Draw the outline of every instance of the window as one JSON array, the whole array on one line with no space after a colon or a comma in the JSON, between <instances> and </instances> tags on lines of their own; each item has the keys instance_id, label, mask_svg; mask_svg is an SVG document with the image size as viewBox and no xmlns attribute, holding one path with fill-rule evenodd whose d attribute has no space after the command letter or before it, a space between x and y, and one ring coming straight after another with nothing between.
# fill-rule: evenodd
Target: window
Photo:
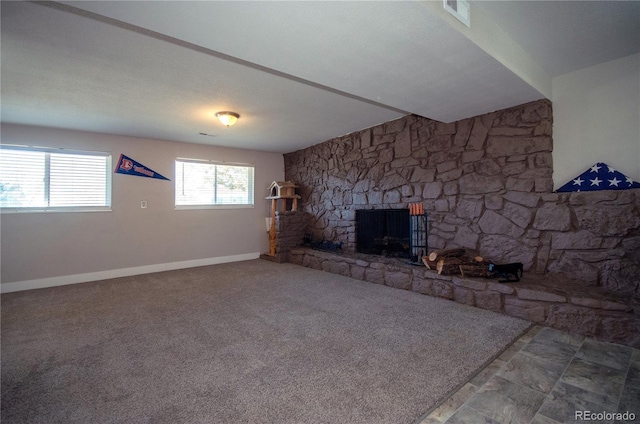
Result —
<instances>
[{"instance_id":1,"label":"window","mask_svg":"<svg viewBox=\"0 0 640 424\"><path fill-rule=\"evenodd\" d=\"M175 206L188 208L199 207L252 207L254 203L254 166L246 164L234 164L234 165L189 159L177 159L176 163L175 182Z\"/></svg>"},{"instance_id":2,"label":"window","mask_svg":"<svg viewBox=\"0 0 640 424\"><path fill-rule=\"evenodd\" d=\"M64 149L41 148L1 145L0 150L0 206L3 211L36 211L109 210L111 203L111 155L107 153L95 152L72 151Z\"/></svg>"}]
</instances>

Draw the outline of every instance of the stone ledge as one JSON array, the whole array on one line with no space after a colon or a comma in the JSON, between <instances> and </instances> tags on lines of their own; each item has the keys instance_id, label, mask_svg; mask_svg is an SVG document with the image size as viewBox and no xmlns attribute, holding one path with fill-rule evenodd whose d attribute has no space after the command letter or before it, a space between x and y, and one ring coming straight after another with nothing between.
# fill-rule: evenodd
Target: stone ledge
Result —
<instances>
[{"instance_id":1,"label":"stone ledge","mask_svg":"<svg viewBox=\"0 0 640 424\"><path fill-rule=\"evenodd\" d=\"M518 298L526 300L537 300L549 302L555 302L566 303L567 301L566 296L538 290L522 288L516 288L516 291Z\"/></svg>"},{"instance_id":2,"label":"stone ledge","mask_svg":"<svg viewBox=\"0 0 640 424\"><path fill-rule=\"evenodd\" d=\"M262 259L277 263L283 263L287 262L287 257L284 255L276 253L276 255L264 254L260 254L260 259Z\"/></svg>"},{"instance_id":3,"label":"stone ledge","mask_svg":"<svg viewBox=\"0 0 640 424\"><path fill-rule=\"evenodd\" d=\"M543 275L525 274L519 283L501 283L488 279L441 275L423 266L412 265L405 259L395 259L372 255L334 253L315 250L303 246L289 250L288 259L292 263L373 283L416 292L524 319L543 325L609 342L619 343L640 348L640 320L638 299L626 294L608 292L596 287L586 287Z\"/></svg>"}]
</instances>

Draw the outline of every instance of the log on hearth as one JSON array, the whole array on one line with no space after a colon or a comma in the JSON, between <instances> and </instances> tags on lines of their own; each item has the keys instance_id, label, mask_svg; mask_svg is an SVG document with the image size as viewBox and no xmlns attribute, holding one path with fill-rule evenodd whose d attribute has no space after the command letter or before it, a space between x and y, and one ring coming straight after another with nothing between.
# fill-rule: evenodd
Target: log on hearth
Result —
<instances>
[{"instance_id":1,"label":"log on hearth","mask_svg":"<svg viewBox=\"0 0 640 424\"><path fill-rule=\"evenodd\" d=\"M435 251L431 252L428 256L423 256L423 262L427 268L436 270L438 274L453 275L458 275L460 274L470 276L485 276L484 269L488 268L488 263L480 256L475 256L463 248L450 249ZM469 267L471 268L461 268L461 266Z\"/></svg>"},{"instance_id":2,"label":"log on hearth","mask_svg":"<svg viewBox=\"0 0 640 424\"><path fill-rule=\"evenodd\" d=\"M484 264L477 264L479 265L471 264L460 264L459 267L460 274L464 277L489 277L489 269L488 265Z\"/></svg>"},{"instance_id":3,"label":"log on hearth","mask_svg":"<svg viewBox=\"0 0 640 424\"><path fill-rule=\"evenodd\" d=\"M428 256L423 256L422 259L423 262L427 268L427 269L431 270L435 270L436 269L437 261L431 261Z\"/></svg>"},{"instance_id":4,"label":"log on hearth","mask_svg":"<svg viewBox=\"0 0 640 424\"><path fill-rule=\"evenodd\" d=\"M433 251L429 254L428 259L433 262L437 261L439 259L445 258L460 257L465 256L467 253L466 249L462 248L453 248L455 249L450 249L435 251Z\"/></svg>"},{"instance_id":5,"label":"log on hearth","mask_svg":"<svg viewBox=\"0 0 640 424\"><path fill-rule=\"evenodd\" d=\"M449 258L442 258L438 260L436 266L436 270L439 275L452 275L460 273L460 265L465 264L464 260L458 258L453 257Z\"/></svg>"}]
</instances>

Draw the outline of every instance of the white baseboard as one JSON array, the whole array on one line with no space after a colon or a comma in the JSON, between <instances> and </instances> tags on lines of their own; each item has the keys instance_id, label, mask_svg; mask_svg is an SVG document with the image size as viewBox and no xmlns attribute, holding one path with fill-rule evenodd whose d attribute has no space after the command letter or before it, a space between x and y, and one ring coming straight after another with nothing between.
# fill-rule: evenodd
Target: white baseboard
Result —
<instances>
[{"instance_id":1,"label":"white baseboard","mask_svg":"<svg viewBox=\"0 0 640 424\"><path fill-rule=\"evenodd\" d=\"M16 282L4 283L0 284L0 292L5 293L73 284L116 278L150 273L195 267L250 260L259 258L260 252L219 257L209 258L142 266L95 272L63 276L21 281Z\"/></svg>"}]
</instances>

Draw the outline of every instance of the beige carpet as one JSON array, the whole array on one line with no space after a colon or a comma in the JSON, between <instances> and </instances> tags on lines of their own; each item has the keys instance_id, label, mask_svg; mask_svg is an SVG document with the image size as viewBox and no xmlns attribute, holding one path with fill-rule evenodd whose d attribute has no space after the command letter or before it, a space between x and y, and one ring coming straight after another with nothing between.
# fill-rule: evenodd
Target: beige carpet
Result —
<instances>
[{"instance_id":1,"label":"beige carpet","mask_svg":"<svg viewBox=\"0 0 640 424\"><path fill-rule=\"evenodd\" d=\"M1 423L317 423L412 423L451 391L460 385L528 328L528 322L411 292L394 289L293 265L256 260L2 295L2 384Z\"/></svg>"}]
</instances>

